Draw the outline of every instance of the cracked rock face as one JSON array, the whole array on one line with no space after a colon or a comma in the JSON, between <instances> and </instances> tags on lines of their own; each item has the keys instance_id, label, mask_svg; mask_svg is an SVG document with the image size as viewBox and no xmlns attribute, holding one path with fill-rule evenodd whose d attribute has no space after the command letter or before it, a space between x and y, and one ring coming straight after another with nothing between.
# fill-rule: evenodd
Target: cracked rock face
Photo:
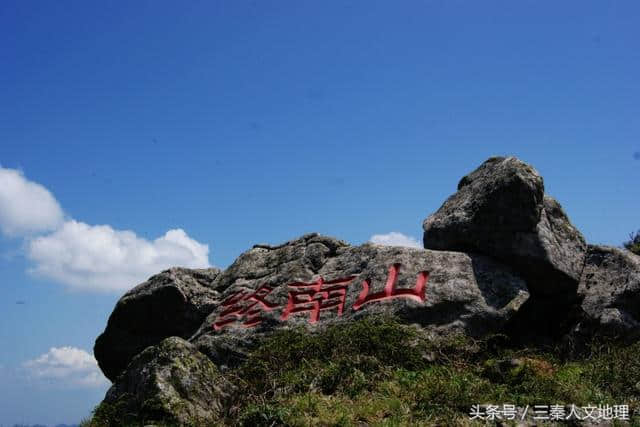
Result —
<instances>
[{"instance_id":1,"label":"cracked rock face","mask_svg":"<svg viewBox=\"0 0 640 427\"><path fill-rule=\"evenodd\" d=\"M584 318L578 326L578 330L589 335L594 333L621 337L627 339L637 339L640 335L640 257L626 250L606 246L590 245L587 253L585 265L579 285L578 292L582 300L581 307L584 313Z\"/></svg>"},{"instance_id":2,"label":"cracked rock face","mask_svg":"<svg viewBox=\"0 0 640 427\"><path fill-rule=\"evenodd\" d=\"M475 336L498 332L528 298L525 282L506 267L484 256L460 253L373 245L350 246L342 241L314 234L276 246L258 245L243 254L214 281L214 289L221 293L221 304L209 315L191 341L219 365L231 365L241 360L256 338L280 328L302 327L313 330L329 322L351 321L367 315L393 315L409 323L419 324L427 332L435 334L464 333Z\"/></svg>"},{"instance_id":3,"label":"cracked rock face","mask_svg":"<svg viewBox=\"0 0 640 427\"><path fill-rule=\"evenodd\" d=\"M124 372L119 375L114 385L109 389L101 406L109 406L121 416L131 413L132 419L148 422L158 421L175 425L207 425L218 420L228 395L233 388L231 384L222 377L214 364L187 341L177 337L170 337L153 346L147 348L135 357Z\"/></svg>"},{"instance_id":4,"label":"cracked rock face","mask_svg":"<svg viewBox=\"0 0 640 427\"><path fill-rule=\"evenodd\" d=\"M118 302L108 321L105 331L97 338L94 348L94 353L99 365L106 377L113 382L119 373L123 371L134 356L149 346L157 344L165 338L175 336L188 339L218 303L218 294L210 286L219 273L219 269L196 269L172 268L154 276L127 292Z\"/></svg>"},{"instance_id":5,"label":"cracked rock face","mask_svg":"<svg viewBox=\"0 0 640 427\"><path fill-rule=\"evenodd\" d=\"M580 232L573 226L557 201L544 194L543 179L533 167L513 157L493 157L484 162L479 168L462 178L458 186L458 191L447 199L438 211L428 217L423 223L425 248L436 250L446 250L479 253L494 257L517 270L526 281L532 295L545 296L567 293L575 293L582 270L586 244Z\"/></svg>"}]
</instances>

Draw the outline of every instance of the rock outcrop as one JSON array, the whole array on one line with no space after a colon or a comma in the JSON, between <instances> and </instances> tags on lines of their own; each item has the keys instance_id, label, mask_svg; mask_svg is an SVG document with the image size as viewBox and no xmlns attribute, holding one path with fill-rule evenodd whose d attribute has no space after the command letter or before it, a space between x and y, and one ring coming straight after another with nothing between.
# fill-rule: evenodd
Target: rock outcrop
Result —
<instances>
[{"instance_id":1,"label":"rock outcrop","mask_svg":"<svg viewBox=\"0 0 640 427\"><path fill-rule=\"evenodd\" d=\"M513 339L548 344L605 335L632 340L640 339L640 258L625 250L601 246L588 246L556 200L544 193L543 179L534 168L515 158L492 157L460 181L457 192L423 222L425 249L382 246L369 243L357 246L332 238L312 233L276 246L260 244L243 253L225 271L175 268L160 273L125 294L116 305L105 330L96 341L94 352L103 373L114 382L99 410L123 408L136 416L135 421L162 420L181 425L214 423L225 409L226 393L233 389L220 373L242 362L259 342L279 330L298 328L314 333L330 325L359 321L366 317L391 317L418 329L428 340L462 334L473 338L505 333Z\"/></svg>"},{"instance_id":2,"label":"rock outcrop","mask_svg":"<svg viewBox=\"0 0 640 427\"><path fill-rule=\"evenodd\" d=\"M118 302L108 321L105 331L97 338L94 348L94 353L100 367L108 379L114 381L118 374L123 371L134 356L149 346L157 344L165 338L173 336L188 339L211 311L218 306L218 294L210 286L219 273L218 269L193 270L181 268L173 268L154 276L127 292Z\"/></svg>"},{"instance_id":3,"label":"rock outcrop","mask_svg":"<svg viewBox=\"0 0 640 427\"><path fill-rule=\"evenodd\" d=\"M316 234L310 234L277 246L259 245L242 254L226 271L172 269L155 276L124 295L111 315L105 331L96 341L94 352L102 370L113 381L137 353L169 336L177 336L191 341L219 365L233 365L243 360L246 352L257 339L278 329L300 326L313 330L328 322L349 321L369 315L395 316L420 325L429 332L438 335L462 332L475 337L500 332L529 296L525 282L507 267L486 256L369 244L354 247L336 239Z\"/></svg>"},{"instance_id":4,"label":"rock outcrop","mask_svg":"<svg viewBox=\"0 0 640 427\"><path fill-rule=\"evenodd\" d=\"M586 248L586 244L580 232L573 226L557 201L544 194L543 179L533 167L513 157L493 157L484 162L479 168L462 178L458 186L458 191L447 199L440 209L423 221L425 248L486 254L514 267L525 279L532 295L554 295L566 293L575 293L581 273Z\"/></svg>"}]
</instances>

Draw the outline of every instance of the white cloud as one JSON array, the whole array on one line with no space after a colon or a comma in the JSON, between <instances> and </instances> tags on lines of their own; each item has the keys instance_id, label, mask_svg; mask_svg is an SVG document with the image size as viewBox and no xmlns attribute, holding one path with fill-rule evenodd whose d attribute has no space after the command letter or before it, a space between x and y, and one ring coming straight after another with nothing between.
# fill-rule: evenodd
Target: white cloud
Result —
<instances>
[{"instance_id":1,"label":"white cloud","mask_svg":"<svg viewBox=\"0 0 640 427\"><path fill-rule=\"evenodd\" d=\"M0 167L0 229L5 235L16 236L28 235L33 233L54 230L63 223L64 215L60 205L49 191L41 185L26 179L20 171Z\"/></svg>"},{"instance_id":2,"label":"white cloud","mask_svg":"<svg viewBox=\"0 0 640 427\"><path fill-rule=\"evenodd\" d=\"M40 276L52 279L74 288L84 290L121 291L126 290L164 269L174 266L197 268L209 267L208 257L209 245L202 244L191 238L181 229L170 230L163 236L152 241L141 238L131 231L116 230L107 225L94 226L73 220L65 220L63 210L52 194L42 185L28 180L20 171L0 167L0 231L7 236L22 236L26 238L27 257L36 264L29 271Z\"/></svg>"},{"instance_id":3,"label":"white cloud","mask_svg":"<svg viewBox=\"0 0 640 427\"><path fill-rule=\"evenodd\" d=\"M37 380L64 386L87 387L101 387L109 384L108 380L104 377L99 368L95 359L92 355L81 349L67 346L59 348L53 347L46 353L40 356L35 359L24 362L22 366L27 372L30 377Z\"/></svg>"},{"instance_id":4,"label":"white cloud","mask_svg":"<svg viewBox=\"0 0 640 427\"><path fill-rule=\"evenodd\" d=\"M60 229L48 235L39 237L28 242L28 256L36 265L30 270L37 275L53 279L59 282L80 290L114 291L119 292L127 290L156 273L173 266L181 266L191 268L205 268L210 266L208 259L209 248L207 244L202 244L191 238L181 229L170 230L163 236L152 241L141 238L131 231L115 230L107 225L93 226L72 220L64 223Z\"/></svg>"},{"instance_id":5,"label":"white cloud","mask_svg":"<svg viewBox=\"0 0 640 427\"><path fill-rule=\"evenodd\" d=\"M398 232L389 232L391 233L374 235L370 238L370 242L386 246L399 246L415 248L422 248L423 246L414 238L403 234Z\"/></svg>"}]
</instances>

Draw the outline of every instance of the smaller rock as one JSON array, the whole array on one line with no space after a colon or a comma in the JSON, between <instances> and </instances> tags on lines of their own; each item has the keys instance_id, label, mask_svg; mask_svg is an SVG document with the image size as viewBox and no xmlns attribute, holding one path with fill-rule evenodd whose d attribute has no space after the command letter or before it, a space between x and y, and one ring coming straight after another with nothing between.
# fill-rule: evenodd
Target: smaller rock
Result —
<instances>
[{"instance_id":1,"label":"smaller rock","mask_svg":"<svg viewBox=\"0 0 640 427\"><path fill-rule=\"evenodd\" d=\"M213 363L190 343L178 337L169 337L156 346L149 347L135 357L124 372L120 374L112 387L108 390L105 398L96 412L96 418L101 421L107 421L112 424L139 422L157 422L181 425L210 425L221 418L226 401L234 388L218 371Z\"/></svg>"},{"instance_id":2,"label":"smaller rock","mask_svg":"<svg viewBox=\"0 0 640 427\"><path fill-rule=\"evenodd\" d=\"M493 157L484 162L480 167L463 178L458 185L458 191L447 199L437 212L431 215L423 222L424 236L424 247L428 249L470 252L492 256L512 267L522 274L532 296L566 294L575 294L586 248L586 244L580 232L573 226L557 201L544 194L543 179L533 167L513 157Z\"/></svg>"},{"instance_id":3,"label":"smaller rock","mask_svg":"<svg viewBox=\"0 0 640 427\"><path fill-rule=\"evenodd\" d=\"M188 338L196 331L202 322L218 303L218 293L212 289L211 285L219 273L218 269L198 269L172 268L154 276L127 292L118 302L108 321L106 329L96 340L94 354L105 376L113 382L119 373L123 371L132 358L147 347L159 343L162 339L172 336Z\"/></svg>"},{"instance_id":4,"label":"smaller rock","mask_svg":"<svg viewBox=\"0 0 640 427\"><path fill-rule=\"evenodd\" d=\"M588 251L577 294L582 298L582 308L584 316L577 329L586 333L596 332L605 335L633 339L640 337L640 257L626 250L607 246L590 245Z\"/></svg>"}]
</instances>

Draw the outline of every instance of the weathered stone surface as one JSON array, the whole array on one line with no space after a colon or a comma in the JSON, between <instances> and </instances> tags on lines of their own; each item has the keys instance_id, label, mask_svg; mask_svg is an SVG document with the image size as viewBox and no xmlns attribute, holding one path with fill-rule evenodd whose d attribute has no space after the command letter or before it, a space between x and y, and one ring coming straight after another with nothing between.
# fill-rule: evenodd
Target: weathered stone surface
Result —
<instances>
[{"instance_id":1,"label":"weathered stone surface","mask_svg":"<svg viewBox=\"0 0 640 427\"><path fill-rule=\"evenodd\" d=\"M157 275L125 294L116 305L104 333L96 340L94 352L102 370L114 383L100 407L110 420L124 423L161 421L173 425L209 425L219 423L224 412L234 407L227 399L235 389L219 372L244 361L249 351L275 330L300 327L312 333L331 324L341 326L368 316L389 316L418 329L426 339L462 333L475 338L505 332L513 343L540 345L574 344L601 334L632 340L640 339L640 258L624 250L601 246L587 246L556 200L544 194L543 180L534 168L514 158L493 157L460 181L457 192L423 222L425 249L371 245L353 246L333 238L311 233L277 246L259 244L241 255L226 271L173 268ZM122 411L132 414L130 419L118 418Z\"/></svg>"},{"instance_id":2,"label":"weathered stone surface","mask_svg":"<svg viewBox=\"0 0 640 427\"><path fill-rule=\"evenodd\" d=\"M578 332L590 335L594 333L630 339L637 339L640 335L640 257L626 250L605 246L589 245L584 268L578 289L578 293L582 300L583 319L577 327Z\"/></svg>"},{"instance_id":3,"label":"weathered stone surface","mask_svg":"<svg viewBox=\"0 0 640 427\"><path fill-rule=\"evenodd\" d=\"M302 325L310 329L335 321L348 321L366 315L394 315L436 334L462 331L474 337L505 330L515 335L548 336L562 334L574 324L575 313L566 314L580 303L576 293L584 262L585 242L557 202L544 194L543 180L532 167L514 158L494 157L460 180L457 192L424 222L425 245L436 250L382 247L370 244L354 247L334 238L311 234L277 246L257 245L243 254L225 271L173 269L156 276L126 294L118 303L104 333L96 340L95 353L103 372L113 381L135 354L171 335L189 339L219 365L232 365L243 359L245 351L262 335L278 328ZM425 283L423 294L415 290L421 280ZM388 284L387 295L381 293Z\"/></svg>"},{"instance_id":4,"label":"weathered stone surface","mask_svg":"<svg viewBox=\"0 0 640 427\"><path fill-rule=\"evenodd\" d=\"M172 336L188 338L196 331L202 322L218 303L218 293L211 288L212 283L219 273L219 269L196 269L172 268L154 276L127 292L118 302L108 321L105 331L97 338L94 348L94 353L100 367L107 378L114 382L117 375L124 370L131 359L146 347L159 343L162 339Z\"/></svg>"},{"instance_id":5,"label":"weathered stone surface","mask_svg":"<svg viewBox=\"0 0 640 427\"><path fill-rule=\"evenodd\" d=\"M485 256L460 253L366 244L354 247L335 239L312 234L276 247L259 245L241 255L214 283L215 289L222 292L220 305L211 313L191 341L219 365L232 365L243 358L243 354L257 338L278 328L300 326L313 330L329 322L348 321L371 315L392 315L411 323L419 324L426 331L435 334L461 332L474 336L498 332L528 298L525 282L508 268Z\"/></svg>"},{"instance_id":6,"label":"weathered stone surface","mask_svg":"<svg viewBox=\"0 0 640 427\"><path fill-rule=\"evenodd\" d=\"M425 249L469 252L489 255L513 267L524 276L532 295L551 295L563 293L575 293L580 276L586 248L586 244L580 232L572 225L558 202L544 193L543 179L533 167L513 157L492 157L460 181L457 192L448 198L438 211L427 218L423 223Z\"/></svg>"},{"instance_id":7,"label":"weathered stone surface","mask_svg":"<svg viewBox=\"0 0 640 427\"><path fill-rule=\"evenodd\" d=\"M109 390L97 413L108 413L112 418L124 423L134 421L148 423L158 421L175 425L210 425L218 420L230 393L233 389L232 385L220 375L216 366L190 343L178 337L168 337L157 345L149 347L135 357Z\"/></svg>"}]
</instances>

